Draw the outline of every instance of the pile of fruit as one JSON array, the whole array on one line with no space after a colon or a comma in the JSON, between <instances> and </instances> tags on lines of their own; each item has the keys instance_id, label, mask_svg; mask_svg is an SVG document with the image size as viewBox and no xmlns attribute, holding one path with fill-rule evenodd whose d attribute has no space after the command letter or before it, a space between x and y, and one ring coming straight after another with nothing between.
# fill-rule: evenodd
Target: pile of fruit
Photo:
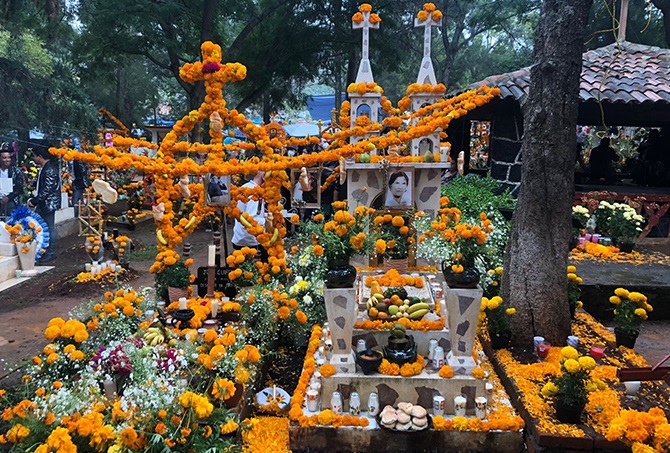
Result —
<instances>
[{"instance_id":1,"label":"pile of fruit","mask_svg":"<svg viewBox=\"0 0 670 453\"><path fill-rule=\"evenodd\" d=\"M403 287L390 287L382 292L381 287L373 282L371 289L371 297L367 300L366 305L368 316L372 319L391 319L408 318L414 320L420 320L425 315L430 312L430 306L422 298L416 297L408 297L407 292Z\"/></svg>"}]
</instances>

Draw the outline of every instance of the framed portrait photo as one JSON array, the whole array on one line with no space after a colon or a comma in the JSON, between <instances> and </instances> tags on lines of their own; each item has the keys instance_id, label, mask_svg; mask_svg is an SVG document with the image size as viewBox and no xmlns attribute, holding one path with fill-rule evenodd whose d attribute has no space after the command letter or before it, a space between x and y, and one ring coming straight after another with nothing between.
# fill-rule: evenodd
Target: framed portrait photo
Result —
<instances>
[{"instance_id":1,"label":"framed portrait photo","mask_svg":"<svg viewBox=\"0 0 670 453\"><path fill-rule=\"evenodd\" d=\"M292 199L298 203L302 202L304 207L311 208L320 208L321 204L321 174L321 170L318 168L307 168L307 181L301 181L301 169L292 169L291 174Z\"/></svg>"},{"instance_id":2,"label":"framed portrait photo","mask_svg":"<svg viewBox=\"0 0 670 453\"><path fill-rule=\"evenodd\" d=\"M412 167L401 167L399 168L393 168L389 169L387 182L385 190L384 207L395 209L411 209L413 206L414 184L414 172Z\"/></svg>"},{"instance_id":3,"label":"framed portrait photo","mask_svg":"<svg viewBox=\"0 0 670 453\"><path fill-rule=\"evenodd\" d=\"M211 174L206 174L204 181L204 188L206 195L206 205L211 206L228 206L231 204L230 189L231 180L229 175L223 176L218 176Z\"/></svg>"}]
</instances>

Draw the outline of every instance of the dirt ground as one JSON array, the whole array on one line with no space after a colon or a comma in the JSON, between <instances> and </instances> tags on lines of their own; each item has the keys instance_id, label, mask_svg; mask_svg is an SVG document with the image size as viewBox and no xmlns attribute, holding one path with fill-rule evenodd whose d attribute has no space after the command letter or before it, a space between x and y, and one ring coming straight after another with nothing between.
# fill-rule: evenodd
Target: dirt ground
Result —
<instances>
[{"instance_id":1,"label":"dirt ground","mask_svg":"<svg viewBox=\"0 0 670 453\"><path fill-rule=\"evenodd\" d=\"M117 288L113 285L103 286L96 282L77 284L70 282L83 268L88 259L83 247L84 239L75 235L60 239L54 269L4 291L0 295L0 379L7 375L16 365L28 360L46 344L43 333L48 321L54 317L67 318L72 309L89 300L99 300L105 291ZM131 257L132 280L120 284L136 288L153 286L153 275L147 271L153 262L155 239L154 225L151 220L139 224L136 231L128 232L121 229L121 234L128 234L137 246ZM670 321L651 321L644 324L636 349L653 365L670 353ZM188 238L192 248L191 255L195 261L193 269L206 264L207 248L213 236L202 227Z\"/></svg>"},{"instance_id":2,"label":"dirt ground","mask_svg":"<svg viewBox=\"0 0 670 453\"><path fill-rule=\"evenodd\" d=\"M116 289L116 285L102 285L98 282L75 283L71 280L84 270L84 266L89 260L83 246L84 238L73 235L58 239L57 260L49 264L55 266L52 270L30 279L0 293L0 378L7 374L16 364L30 358L46 344L43 334L45 328L51 318L58 317L68 318L71 310L86 301L93 300L98 301L106 291ZM126 231L120 226L120 233L128 235L137 245L131 256L129 281L119 283L120 287L131 286L135 289L153 286L154 276L147 271L154 261L156 240L153 220L138 224L136 231ZM194 269L206 264L207 245L212 239L211 233L201 228L187 238L192 247L191 255L194 259ZM133 256L141 258L133 260Z\"/></svg>"}]
</instances>

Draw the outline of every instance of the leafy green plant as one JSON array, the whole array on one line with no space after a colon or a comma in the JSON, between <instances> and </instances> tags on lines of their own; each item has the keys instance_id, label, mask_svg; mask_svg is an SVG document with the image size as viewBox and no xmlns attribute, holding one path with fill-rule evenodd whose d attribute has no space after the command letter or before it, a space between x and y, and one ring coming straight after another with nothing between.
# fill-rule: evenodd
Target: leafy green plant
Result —
<instances>
[{"instance_id":1,"label":"leafy green plant","mask_svg":"<svg viewBox=\"0 0 670 453\"><path fill-rule=\"evenodd\" d=\"M168 267L164 270L156 274L155 281L156 294L165 299L168 287L183 288L188 287L191 283L191 273L182 258L174 264Z\"/></svg>"},{"instance_id":2,"label":"leafy green plant","mask_svg":"<svg viewBox=\"0 0 670 453\"><path fill-rule=\"evenodd\" d=\"M494 211L501 209L514 209L516 201L510 194L508 189L503 188L502 184L498 181L488 176L483 178L470 174L471 175L458 176L441 188L441 192L442 196L447 196L450 200L450 206L454 206L461 210L462 216L466 222L471 222L479 218L480 212L486 212L491 217Z\"/></svg>"}]
</instances>

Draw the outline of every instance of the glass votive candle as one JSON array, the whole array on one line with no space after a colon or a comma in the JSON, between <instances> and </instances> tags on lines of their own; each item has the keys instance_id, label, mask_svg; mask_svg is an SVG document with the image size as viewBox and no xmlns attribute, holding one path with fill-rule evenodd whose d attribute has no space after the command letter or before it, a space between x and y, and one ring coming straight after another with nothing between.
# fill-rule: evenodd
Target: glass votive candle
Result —
<instances>
[{"instance_id":1,"label":"glass votive candle","mask_svg":"<svg viewBox=\"0 0 670 453\"><path fill-rule=\"evenodd\" d=\"M600 343L596 343L592 345L590 352L591 356L593 357L596 362L599 362L602 358L604 354L605 346L604 344Z\"/></svg>"}]
</instances>

